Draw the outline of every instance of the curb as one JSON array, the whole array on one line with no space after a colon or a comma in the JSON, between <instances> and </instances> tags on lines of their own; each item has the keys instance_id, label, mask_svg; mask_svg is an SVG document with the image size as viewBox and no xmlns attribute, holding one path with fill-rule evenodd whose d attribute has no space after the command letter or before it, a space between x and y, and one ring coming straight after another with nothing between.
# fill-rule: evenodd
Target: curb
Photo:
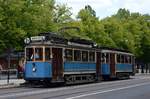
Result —
<instances>
[{"instance_id":1,"label":"curb","mask_svg":"<svg viewBox=\"0 0 150 99\"><path fill-rule=\"evenodd\" d=\"M17 84L12 83L8 84L0 85L0 89L3 89L14 88L20 87L20 84Z\"/></svg>"}]
</instances>

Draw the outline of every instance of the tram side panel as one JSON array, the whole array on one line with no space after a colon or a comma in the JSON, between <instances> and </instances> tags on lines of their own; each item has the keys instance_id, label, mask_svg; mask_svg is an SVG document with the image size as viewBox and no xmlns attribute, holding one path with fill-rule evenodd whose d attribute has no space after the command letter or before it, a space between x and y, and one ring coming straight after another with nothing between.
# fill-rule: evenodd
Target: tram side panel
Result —
<instances>
[{"instance_id":1,"label":"tram side panel","mask_svg":"<svg viewBox=\"0 0 150 99\"><path fill-rule=\"evenodd\" d=\"M122 78L120 79L125 78L129 78L131 74L132 76L133 72L133 69L132 56L127 54L116 54L116 56L117 62L115 67L116 69L116 74L117 78Z\"/></svg>"},{"instance_id":2,"label":"tram side panel","mask_svg":"<svg viewBox=\"0 0 150 99\"><path fill-rule=\"evenodd\" d=\"M109 78L110 76L110 65L107 63L102 63L102 68L101 66L102 70L101 68L102 72L102 76L105 78Z\"/></svg>"},{"instance_id":3,"label":"tram side panel","mask_svg":"<svg viewBox=\"0 0 150 99\"><path fill-rule=\"evenodd\" d=\"M110 65L110 54L105 52L102 52L101 59L101 70L102 76L104 80L108 80L109 79L111 74Z\"/></svg>"},{"instance_id":4,"label":"tram side panel","mask_svg":"<svg viewBox=\"0 0 150 99\"><path fill-rule=\"evenodd\" d=\"M64 75L66 83L71 84L78 83L91 82L95 81L96 69L96 64L94 63L90 63L74 62L64 62Z\"/></svg>"},{"instance_id":5,"label":"tram side panel","mask_svg":"<svg viewBox=\"0 0 150 99\"><path fill-rule=\"evenodd\" d=\"M95 53L94 51L90 52L88 50L84 51L86 50L80 50L66 49L65 52L64 70L64 75L66 83L71 84L75 83L79 83L88 82L95 81L96 71Z\"/></svg>"},{"instance_id":6,"label":"tram side panel","mask_svg":"<svg viewBox=\"0 0 150 99\"><path fill-rule=\"evenodd\" d=\"M50 63L46 62L28 62L25 66L25 80L51 80L52 76L52 65Z\"/></svg>"},{"instance_id":7,"label":"tram side panel","mask_svg":"<svg viewBox=\"0 0 150 99\"><path fill-rule=\"evenodd\" d=\"M81 74L86 73L95 73L96 69L96 63L89 63L75 62L64 62L64 73L66 74L70 74L68 73L73 74L80 74L83 73Z\"/></svg>"},{"instance_id":8,"label":"tram side panel","mask_svg":"<svg viewBox=\"0 0 150 99\"><path fill-rule=\"evenodd\" d=\"M131 74L133 70L132 69L132 64L127 64L119 63L121 64L116 64L116 72L129 72L130 73L131 71Z\"/></svg>"}]
</instances>

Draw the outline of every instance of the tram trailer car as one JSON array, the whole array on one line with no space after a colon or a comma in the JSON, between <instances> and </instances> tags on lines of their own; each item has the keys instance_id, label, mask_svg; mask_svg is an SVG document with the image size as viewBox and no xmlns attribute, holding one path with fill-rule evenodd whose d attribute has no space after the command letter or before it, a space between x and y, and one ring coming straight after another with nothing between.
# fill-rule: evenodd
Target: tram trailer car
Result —
<instances>
[{"instance_id":1,"label":"tram trailer car","mask_svg":"<svg viewBox=\"0 0 150 99\"><path fill-rule=\"evenodd\" d=\"M133 67L132 63L130 63L131 65L130 66L123 64L117 63L116 60L117 54L115 53L122 54L130 55L133 56L129 53L125 53L117 51L108 50L104 50L100 48L94 47L93 46L94 43L89 42L91 41L81 40L73 40L73 39L69 41L63 38L51 33L45 33L44 36L38 36L32 37L25 39L25 43L28 45L25 47L25 60L26 58L25 67L25 74L24 79L29 82L46 82L47 84L61 82L68 84L82 83L89 82L99 81L103 78L112 77L117 77L128 76L128 78L132 72L133 74L133 69L131 70ZM107 63L106 61L108 60L105 55L109 52L110 56L109 58L114 60L111 60ZM105 63L101 61L105 60Z\"/></svg>"},{"instance_id":2,"label":"tram trailer car","mask_svg":"<svg viewBox=\"0 0 150 99\"><path fill-rule=\"evenodd\" d=\"M124 79L128 78L132 75L134 75L134 62L135 58L134 60L134 55L130 53L127 51L120 50L116 49L104 48L102 48L101 53L101 67L102 73L101 71L103 79L113 79L111 78Z\"/></svg>"}]
</instances>

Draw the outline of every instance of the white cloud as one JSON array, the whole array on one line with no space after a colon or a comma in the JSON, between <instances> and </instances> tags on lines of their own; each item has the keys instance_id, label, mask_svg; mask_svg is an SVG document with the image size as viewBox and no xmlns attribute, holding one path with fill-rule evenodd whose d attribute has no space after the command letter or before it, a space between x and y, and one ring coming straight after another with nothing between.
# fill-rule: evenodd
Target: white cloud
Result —
<instances>
[{"instance_id":1,"label":"white cloud","mask_svg":"<svg viewBox=\"0 0 150 99\"><path fill-rule=\"evenodd\" d=\"M149 8L150 4L150 0L56 0L56 3L62 3L67 4L67 6L72 8L73 16L75 17L79 11L81 9L85 7L85 5L89 5L95 10L98 17L103 18L107 16L109 16L116 13L119 8L124 8L128 9L132 12L139 12L143 14L147 14L146 13L150 14L150 10Z\"/></svg>"}]
</instances>

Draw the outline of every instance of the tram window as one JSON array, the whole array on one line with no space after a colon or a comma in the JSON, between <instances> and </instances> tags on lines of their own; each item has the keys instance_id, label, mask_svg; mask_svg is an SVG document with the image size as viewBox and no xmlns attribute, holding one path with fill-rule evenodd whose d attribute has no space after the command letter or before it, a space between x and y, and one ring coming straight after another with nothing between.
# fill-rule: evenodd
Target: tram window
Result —
<instances>
[{"instance_id":1,"label":"tram window","mask_svg":"<svg viewBox=\"0 0 150 99\"><path fill-rule=\"evenodd\" d=\"M26 48L26 60L28 61L32 61L31 56L32 56L34 51L33 52L33 48Z\"/></svg>"},{"instance_id":2,"label":"tram window","mask_svg":"<svg viewBox=\"0 0 150 99\"><path fill-rule=\"evenodd\" d=\"M125 63L124 62L125 59L123 58L125 58L124 55L121 55L121 63Z\"/></svg>"},{"instance_id":3,"label":"tram window","mask_svg":"<svg viewBox=\"0 0 150 99\"><path fill-rule=\"evenodd\" d=\"M129 63L132 63L132 58L133 57L129 56Z\"/></svg>"},{"instance_id":4,"label":"tram window","mask_svg":"<svg viewBox=\"0 0 150 99\"><path fill-rule=\"evenodd\" d=\"M43 58L43 48L35 48L35 55L34 53L35 60L42 60Z\"/></svg>"},{"instance_id":5,"label":"tram window","mask_svg":"<svg viewBox=\"0 0 150 99\"><path fill-rule=\"evenodd\" d=\"M131 64L135 63L135 57L133 56L131 56Z\"/></svg>"},{"instance_id":6,"label":"tram window","mask_svg":"<svg viewBox=\"0 0 150 99\"><path fill-rule=\"evenodd\" d=\"M90 62L94 62L95 60L95 52L89 52L89 60Z\"/></svg>"},{"instance_id":7,"label":"tram window","mask_svg":"<svg viewBox=\"0 0 150 99\"><path fill-rule=\"evenodd\" d=\"M110 59L109 57L109 53L106 53L106 63L109 63Z\"/></svg>"},{"instance_id":8,"label":"tram window","mask_svg":"<svg viewBox=\"0 0 150 99\"><path fill-rule=\"evenodd\" d=\"M82 61L88 61L88 51L82 51Z\"/></svg>"},{"instance_id":9,"label":"tram window","mask_svg":"<svg viewBox=\"0 0 150 99\"><path fill-rule=\"evenodd\" d=\"M125 63L129 63L128 58L128 56L126 55L124 56L125 60Z\"/></svg>"},{"instance_id":10,"label":"tram window","mask_svg":"<svg viewBox=\"0 0 150 99\"><path fill-rule=\"evenodd\" d=\"M105 53L102 53L101 60L102 63L105 63L105 59L106 59Z\"/></svg>"},{"instance_id":11,"label":"tram window","mask_svg":"<svg viewBox=\"0 0 150 99\"><path fill-rule=\"evenodd\" d=\"M51 60L51 49L49 48L45 48L45 60Z\"/></svg>"},{"instance_id":12,"label":"tram window","mask_svg":"<svg viewBox=\"0 0 150 99\"><path fill-rule=\"evenodd\" d=\"M120 63L121 61L120 55L118 53L117 55L117 63Z\"/></svg>"},{"instance_id":13,"label":"tram window","mask_svg":"<svg viewBox=\"0 0 150 99\"><path fill-rule=\"evenodd\" d=\"M74 61L81 61L81 54L80 50L74 50Z\"/></svg>"},{"instance_id":14,"label":"tram window","mask_svg":"<svg viewBox=\"0 0 150 99\"><path fill-rule=\"evenodd\" d=\"M125 59L126 63L130 63L130 56L126 56Z\"/></svg>"},{"instance_id":15,"label":"tram window","mask_svg":"<svg viewBox=\"0 0 150 99\"><path fill-rule=\"evenodd\" d=\"M73 59L73 55L72 51L73 53L72 49L66 49L65 51L65 55L66 61L72 61Z\"/></svg>"}]
</instances>

